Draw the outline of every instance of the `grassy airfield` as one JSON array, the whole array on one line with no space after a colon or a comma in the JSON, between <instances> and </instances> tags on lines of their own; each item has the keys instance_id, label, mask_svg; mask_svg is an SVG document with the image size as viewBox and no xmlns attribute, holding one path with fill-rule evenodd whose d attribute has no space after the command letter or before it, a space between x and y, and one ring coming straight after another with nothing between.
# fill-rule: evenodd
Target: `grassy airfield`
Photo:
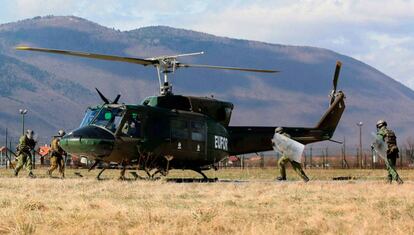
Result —
<instances>
[{"instance_id":1,"label":"grassy airfield","mask_svg":"<svg viewBox=\"0 0 414 235\"><path fill-rule=\"evenodd\" d=\"M45 169L38 169L34 171L38 178L32 179L25 178L26 172L22 171L20 178L13 178L11 172L1 168L0 173L0 234L200 234L332 234L414 234L414 171L406 170L399 171L406 183L402 185L389 185L384 183L385 170L306 170L312 181L306 184L300 181L293 172L288 171L291 181L283 183L275 183L276 169L230 169L208 172L208 177L217 177L221 179L238 180L243 182L191 183L169 183L162 179L158 181L117 181L119 170L109 170L104 173L102 182L95 180L97 169L87 174L86 170L80 170L84 178L79 178L74 174L75 170L68 170L66 180L44 178ZM169 178L199 177L189 171L171 171ZM353 176L356 180L344 181L333 181L329 179L336 176Z\"/></svg>"}]
</instances>

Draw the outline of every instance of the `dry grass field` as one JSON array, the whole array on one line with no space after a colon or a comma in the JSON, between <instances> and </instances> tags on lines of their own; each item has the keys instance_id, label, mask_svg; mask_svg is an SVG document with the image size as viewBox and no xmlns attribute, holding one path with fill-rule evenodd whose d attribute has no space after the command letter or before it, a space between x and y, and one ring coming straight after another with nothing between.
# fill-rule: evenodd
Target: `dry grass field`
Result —
<instances>
[{"instance_id":1,"label":"dry grass field","mask_svg":"<svg viewBox=\"0 0 414 235\"><path fill-rule=\"evenodd\" d=\"M39 177L35 179L28 179L23 174L17 178L12 177L11 172L1 169L0 174L0 234L414 234L414 171L400 170L401 175L407 182L403 185L389 185L384 183L385 170L307 170L312 180L308 183L304 183L295 178L293 172L288 172L292 177L290 182L279 183L272 180L276 175L276 169L230 169L208 172L209 176L224 179L242 179L237 181L210 183L169 183L164 180L154 181L117 181L118 171L111 170L104 173L105 180L99 181L95 180L96 170L90 173L82 170L83 178L76 177L73 170L68 170L66 180L44 178L44 169L34 171ZM197 175L184 171L172 171L170 177L193 177ZM332 176L354 176L356 180L346 181L331 181Z\"/></svg>"}]
</instances>

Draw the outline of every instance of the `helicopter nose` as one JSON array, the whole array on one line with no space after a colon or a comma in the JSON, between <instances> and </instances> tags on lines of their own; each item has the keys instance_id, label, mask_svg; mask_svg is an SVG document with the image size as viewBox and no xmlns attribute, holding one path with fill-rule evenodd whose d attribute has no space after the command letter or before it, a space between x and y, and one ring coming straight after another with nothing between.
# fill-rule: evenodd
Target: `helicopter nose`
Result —
<instances>
[{"instance_id":1,"label":"helicopter nose","mask_svg":"<svg viewBox=\"0 0 414 235\"><path fill-rule=\"evenodd\" d=\"M105 129L97 126L87 126L75 130L68 134L63 137L60 142L61 147L67 152L77 155L83 155L94 158L103 158L110 155L114 146L115 138L113 134Z\"/></svg>"}]
</instances>

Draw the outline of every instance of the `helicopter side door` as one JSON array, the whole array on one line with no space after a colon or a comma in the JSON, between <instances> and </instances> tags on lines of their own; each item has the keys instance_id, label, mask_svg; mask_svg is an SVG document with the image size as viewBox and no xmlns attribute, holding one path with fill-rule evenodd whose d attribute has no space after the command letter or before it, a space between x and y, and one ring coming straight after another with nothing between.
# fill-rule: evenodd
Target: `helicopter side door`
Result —
<instances>
[{"instance_id":1,"label":"helicopter side door","mask_svg":"<svg viewBox=\"0 0 414 235\"><path fill-rule=\"evenodd\" d=\"M125 116L125 120L123 123L121 131L120 129L121 135L121 136L129 138L141 138L142 136L142 117L136 112L128 112Z\"/></svg>"},{"instance_id":2,"label":"helicopter side door","mask_svg":"<svg viewBox=\"0 0 414 235\"><path fill-rule=\"evenodd\" d=\"M174 156L181 155L187 155L191 148L190 147L190 131L189 124L190 124L188 120L180 118L172 118L170 122L171 131L170 136L171 134L171 145L172 151Z\"/></svg>"},{"instance_id":3,"label":"helicopter side door","mask_svg":"<svg viewBox=\"0 0 414 235\"><path fill-rule=\"evenodd\" d=\"M118 154L117 158L121 159L126 158L130 160L135 160L138 156L137 145L138 145L143 136L143 116L135 110L129 110L125 115L117 132L117 136L119 137L121 141L117 143L116 148Z\"/></svg>"},{"instance_id":4,"label":"helicopter side door","mask_svg":"<svg viewBox=\"0 0 414 235\"><path fill-rule=\"evenodd\" d=\"M200 158L204 160L206 160L207 154L207 147L206 149L207 143L207 126L204 120L192 120L191 122L190 120L191 134L191 140L190 138L191 143L190 144L191 152Z\"/></svg>"},{"instance_id":5,"label":"helicopter side door","mask_svg":"<svg viewBox=\"0 0 414 235\"><path fill-rule=\"evenodd\" d=\"M195 121L194 118L172 118L170 123L171 131L171 145L170 145L173 150L173 156L178 157L183 160L196 161L204 161L206 157L207 130L207 126L204 120L200 119Z\"/></svg>"}]
</instances>

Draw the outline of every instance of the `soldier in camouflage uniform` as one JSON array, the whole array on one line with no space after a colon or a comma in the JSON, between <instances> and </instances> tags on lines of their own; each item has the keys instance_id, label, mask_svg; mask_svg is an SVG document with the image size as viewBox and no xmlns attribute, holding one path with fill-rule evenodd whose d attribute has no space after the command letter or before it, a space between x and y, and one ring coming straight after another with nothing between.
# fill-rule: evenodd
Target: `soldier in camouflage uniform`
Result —
<instances>
[{"instance_id":1,"label":"soldier in camouflage uniform","mask_svg":"<svg viewBox=\"0 0 414 235\"><path fill-rule=\"evenodd\" d=\"M26 134L21 136L19 140L19 145L17 146L17 150L18 162L16 167L14 171L15 176L18 176L19 171L24 167L29 172L28 176L32 178L34 178L34 174L32 172L32 156L31 151L34 150L36 143L33 138L34 133L33 131L28 129L26 132Z\"/></svg>"},{"instance_id":2,"label":"soldier in camouflage uniform","mask_svg":"<svg viewBox=\"0 0 414 235\"><path fill-rule=\"evenodd\" d=\"M387 122L383 120L379 120L376 125L377 129L377 135L382 138L382 139L387 145L387 149L385 162L388 173L388 182L392 184L392 180L394 180L401 184L403 183L403 181L399 176L395 168L396 166L396 159L399 158L399 150L397 146L396 136L394 132L394 131L391 130L387 128Z\"/></svg>"},{"instance_id":3,"label":"soldier in camouflage uniform","mask_svg":"<svg viewBox=\"0 0 414 235\"><path fill-rule=\"evenodd\" d=\"M276 180L282 181L286 180L286 170L285 165L289 162L291 163L292 167L297 173L304 181L304 182L308 182L310 180L309 179L303 170L301 164L298 162L291 160L290 159L290 158L283 153L278 162L279 172L280 170L280 176L276 178L278 179ZM275 130L276 133L283 135L289 138L292 138L286 133L285 133L282 127L277 127Z\"/></svg>"},{"instance_id":4,"label":"soldier in camouflage uniform","mask_svg":"<svg viewBox=\"0 0 414 235\"><path fill-rule=\"evenodd\" d=\"M64 178L64 171L65 161L64 157L67 153L61 148L60 144L60 140L65 134L64 130L59 130L58 135L59 136L54 136L54 137L51 142L51 152L50 163L50 167L47 172L47 176L51 177L54 170L58 168L61 178Z\"/></svg>"}]
</instances>

